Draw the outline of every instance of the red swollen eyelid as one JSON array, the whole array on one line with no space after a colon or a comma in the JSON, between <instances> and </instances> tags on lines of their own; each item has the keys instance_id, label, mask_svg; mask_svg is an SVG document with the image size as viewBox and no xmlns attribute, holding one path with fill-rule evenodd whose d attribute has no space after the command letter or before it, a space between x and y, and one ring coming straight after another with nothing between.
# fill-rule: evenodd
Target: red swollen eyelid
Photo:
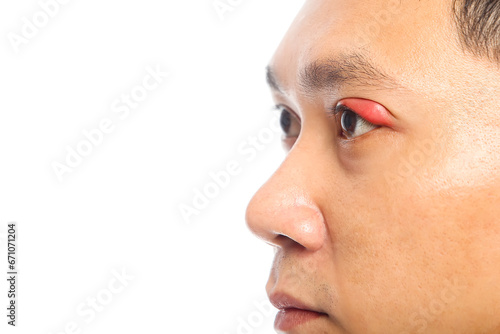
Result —
<instances>
[{"instance_id":1,"label":"red swollen eyelid","mask_svg":"<svg viewBox=\"0 0 500 334\"><path fill-rule=\"evenodd\" d=\"M343 105L351 109L367 121L376 125L387 126L392 126L392 120L390 112L386 108L379 104L373 101L364 99L354 98L340 100L339 104Z\"/></svg>"}]
</instances>

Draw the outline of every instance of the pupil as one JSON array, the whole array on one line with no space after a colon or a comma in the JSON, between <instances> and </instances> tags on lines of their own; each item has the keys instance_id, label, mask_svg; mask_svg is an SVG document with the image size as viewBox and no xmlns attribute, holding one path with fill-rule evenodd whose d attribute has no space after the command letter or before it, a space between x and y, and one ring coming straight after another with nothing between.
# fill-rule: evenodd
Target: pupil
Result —
<instances>
[{"instance_id":1,"label":"pupil","mask_svg":"<svg viewBox=\"0 0 500 334\"><path fill-rule=\"evenodd\" d=\"M289 131L291 126L291 116L289 112L285 110L283 110L280 117L280 123L281 127L285 134L288 134Z\"/></svg>"},{"instance_id":2,"label":"pupil","mask_svg":"<svg viewBox=\"0 0 500 334\"><path fill-rule=\"evenodd\" d=\"M357 114L350 110L347 110L343 113L342 118L342 127L345 131L349 133L353 133L356 127L356 124Z\"/></svg>"}]
</instances>

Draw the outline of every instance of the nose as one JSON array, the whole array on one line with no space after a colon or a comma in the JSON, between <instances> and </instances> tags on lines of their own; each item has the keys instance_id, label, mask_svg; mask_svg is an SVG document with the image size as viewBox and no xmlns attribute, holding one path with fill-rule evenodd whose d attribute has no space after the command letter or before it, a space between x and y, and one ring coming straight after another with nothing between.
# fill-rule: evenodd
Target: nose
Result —
<instances>
[{"instance_id":1,"label":"nose","mask_svg":"<svg viewBox=\"0 0 500 334\"><path fill-rule=\"evenodd\" d=\"M265 184L255 194L248 205L246 212L246 222L251 231L257 236L270 244L281 248L297 244L311 251L316 251L322 247L327 237L327 230L324 217L318 205L321 187L322 186L317 177L311 159L311 154L297 147L292 150L279 168Z\"/></svg>"}]
</instances>

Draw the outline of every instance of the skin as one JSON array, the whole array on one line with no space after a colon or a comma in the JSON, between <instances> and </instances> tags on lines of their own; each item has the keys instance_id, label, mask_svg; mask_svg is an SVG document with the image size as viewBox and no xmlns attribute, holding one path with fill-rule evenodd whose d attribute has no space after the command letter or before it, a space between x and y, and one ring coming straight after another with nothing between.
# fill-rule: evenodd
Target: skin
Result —
<instances>
[{"instance_id":1,"label":"skin","mask_svg":"<svg viewBox=\"0 0 500 334\"><path fill-rule=\"evenodd\" d=\"M308 0L271 59L270 65L282 91L272 89L274 101L296 116L290 134L283 140L288 153L280 167L255 195L249 204L246 215L247 223L252 232L275 248L275 257L266 289L269 295L280 291L289 294L326 315L292 329L289 333L396 333L500 333L500 327L500 110L500 72L497 64L474 56L462 49L452 21L450 0L408 0L391 2L386 0ZM395 80L397 87L347 84L306 91L300 83L302 67L319 59L357 52ZM338 118L328 114L328 109L346 98L363 98L386 108L391 124L377 127L353 139L344 137ZM379 29L365 30L369 24L375 24ZM383 21L374 18L381 13L386 15Z\"/></svg>"}]
</instances>

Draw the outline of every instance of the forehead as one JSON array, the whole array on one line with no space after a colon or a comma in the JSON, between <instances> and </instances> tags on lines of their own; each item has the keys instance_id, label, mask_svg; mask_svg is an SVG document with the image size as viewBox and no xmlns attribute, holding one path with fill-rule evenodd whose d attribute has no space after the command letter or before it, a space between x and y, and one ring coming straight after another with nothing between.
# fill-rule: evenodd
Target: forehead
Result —
<instances>
[{"instance_id":1,"label":"forehead","mask_svg":"<svg viewBox=\"0 0 500 334\"><path fill-rule=\"evenodd\" d=\"M360 54L383 71L397 78L406 86L418 84L417 76L425 75L421 69L431 72L435 69L440 69L447 64L449 58L444 54L456 50L449 45L452 35L451 2L447 0L308 0L305 4L282 41L269 65L282 86L288 91L297 91L302 70L317 60L332 58L339 55Z\"/></svg>"}]
</instances>

